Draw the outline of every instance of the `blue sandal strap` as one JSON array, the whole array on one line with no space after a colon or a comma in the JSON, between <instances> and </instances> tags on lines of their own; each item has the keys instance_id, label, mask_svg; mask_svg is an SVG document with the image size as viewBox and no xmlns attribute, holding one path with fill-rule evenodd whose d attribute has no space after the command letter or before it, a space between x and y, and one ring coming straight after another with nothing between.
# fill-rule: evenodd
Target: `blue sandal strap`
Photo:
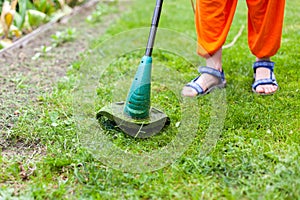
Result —
<instances>
[{"instance_id":1,"label":"blue sandal strap","mask_svg":"<svg viewBox=\"0 0 300 200\"><path fill-rule=\"evenodd\" d=\"M203 89L200 85L196 83L197 80L201 75L192 80L190 83L186 84L186 86L190 87L196 90L197 94L199 95L203 95L208 93L213 89L216 87L223 88L224 88L226 84L225 75L223 71L221 71L221 72L215 69L208 67L199 67L198 71L200 72L198 73L204 74L204 73L212 75L218 78L219 79L219 83L209 88L205 91Z\"/></svg>"},{"instance_id":2,"label":"blue sandal strap","mask_svg":"<svg viewBox=\"0 0 300 200\"><path fill-rule=\"evenodd\" d=\"M271 61L257 61L253 64L253 69L255 74L256 73L256 69L261 67L269 69L272 73L274 70L274 65L275 63Z\"/></svg>"},{"instance_id":3,"label":"blue sandal strap","mask_svg":"<svg viewBox=\"0 0 300 200\"><path fill-rule=\"evenodd\" d=\"M212 75L220 79L221 79L222 82L225 81L225 76L224 71L220 71L213 68L207 67L199 67L198 70L199 73L204 74L204 73Z\"/></svg>"},{"instance_id":4,"label":"blue sandal strap","mask_svg":"<svg viewBox=\"0 0 300 200\"><path fill-rule=\"evenodd\" d=\"M275 79L272 79L268 78L266 79L262 79L258 80L253 83L252 87L254 90L260 85L264 85L271 84L277 86L278 86L278 85Z\"/></svg>"},{"instance_id":5,"label":"blue sandal strap","mask_svg":"<svg viewBox=\"0 0 300 200\"><path fill-rule=\"evenodd\" d=\"M189 83L185 85L191 87L197 91L197 94L203 94L204 92L203 88L198 84L194 81L196 80L200 77L197 77L197 78L190 82L191 83Z\"/></svg>"}]
</instances>

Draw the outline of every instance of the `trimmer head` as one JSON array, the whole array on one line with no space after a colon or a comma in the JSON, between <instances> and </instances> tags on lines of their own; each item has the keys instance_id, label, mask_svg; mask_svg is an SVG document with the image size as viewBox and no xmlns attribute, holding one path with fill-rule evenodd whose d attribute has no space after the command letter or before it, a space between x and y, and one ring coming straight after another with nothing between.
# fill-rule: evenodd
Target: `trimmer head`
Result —
<instances>
[{"instance_id":1,"label":"trimmer head","mask_svg":"<svg viewBox=\"0 0 300 200\"><path fill-rule=\"evenodd\" d=\"M149 114L149 118L140 120L134 119L125 114L124 113L124 108L125 102L117 102L104 107L98 112L96 117L99 121L103 120L107 120L110 124L119 128L125 133L131 136L138 138L147 138L152 136L158 133L166 126L170 124L170 119L161 111L155 108L151 108ZM103 121L99 124L104 124Z\"/></svg>"}]
</instances>

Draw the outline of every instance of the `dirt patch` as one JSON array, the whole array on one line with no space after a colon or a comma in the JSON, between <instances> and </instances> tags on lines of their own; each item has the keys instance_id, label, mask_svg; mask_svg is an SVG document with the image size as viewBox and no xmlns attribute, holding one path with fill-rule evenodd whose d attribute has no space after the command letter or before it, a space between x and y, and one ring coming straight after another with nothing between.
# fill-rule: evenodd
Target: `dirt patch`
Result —
<instances>
[{"instance_id":1,"label":"dirt patch","mask_svg":"<svg viewBox=\"0 0 300 200\"><path fill-rule=\"evenodd\" d=\"M61 23L56 23L49 30L42 32L38 35L24 47L10 50L5 52L0 55L0 82L1 86L0 93L0 101L1 107L0 116L0 132L6 131L12 127L15 121L18 116L15 112L21 107L29 101L35 101L36 95L51 91L55 82L65 75L68 66L74 61L78 59L80 54L88 48L91 39L99 37L113 21L119 17L119 15L115 14L103 17L103 23L98 23L91 25L86 23L85 19L93 10L95 6L81 10L71 17L61 20ZM59 47L52 50L47 57L34 60L32 58L40 48L42 46L49 46L51 42L51 35L58 31L64 30L69 27L77 29L76 40L74 41L63 44ZM119 4L120 9L124 8L123 1L121 6Z\"/></svg>"},{"instance_id":2,"label":"dirt patch","mask_svg":"<svg viewBox=\"0 0 300 200\"><path fill-rule=\"evenodd\" d=\"M10 49L0 54L0 82L1 86L0 91L0 145L1 155L8 158L16 156L34 156L44 154L45 148L39 147L38 143L31 146L24 146L21 141L14 142L9 139L10 132L20 115L19 110L25 106L36 102L37 97L45 93L51 92L52 88L58 80L65 76L67 68L73 62L79 59L81 54L88 48L91 41L92 40L101 36L110 24L120 17L119 11L112 14L103 16L102 22L90 24L86 22L86 17L92 13L96 6L94 5L77 10L75 14L64 18L57 23L51 25L48 29L35 35L34 39L28 42L25 46L21 46L17 48ZM72 28L76 29L76 37L74 41L64 43L58 47L52 49L50 53L46 57L41 57L36 60L32 59L41 48L41 46L51 46L51 36L58 31L66 30L68 28ZM125 1L121 1L117 4L118 10L122 11L128 6L129 2ZM31 149L43 149L37 153Z\"/></svg>"}]
</instances>

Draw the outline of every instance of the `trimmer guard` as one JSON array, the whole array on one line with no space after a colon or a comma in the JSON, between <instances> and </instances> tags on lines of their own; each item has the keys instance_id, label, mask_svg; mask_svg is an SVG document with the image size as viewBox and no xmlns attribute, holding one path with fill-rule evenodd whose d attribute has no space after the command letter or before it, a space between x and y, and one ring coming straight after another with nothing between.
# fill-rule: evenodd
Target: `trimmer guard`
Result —
<instances>
[{"instance_id":1,"label":"trimmer guard","mask_svg":"<svg viewBox=\"0 0 300 200\"><path fill-rule=\"evenodd\" d=\"M124 114L124 108L125 102L117 102L104 107L97 113L96 117L99 121L102 120L107 120L113 125L121 129L125 133L133 137L138 138L147 138L152 136L158 133L166 126L170 124L170 120L168 116L161 111L155 108L150 108L149 118L141 120L137 120L130 117ZM102 124L104 123L99 123Z\"/></svg>"}]
</instances>

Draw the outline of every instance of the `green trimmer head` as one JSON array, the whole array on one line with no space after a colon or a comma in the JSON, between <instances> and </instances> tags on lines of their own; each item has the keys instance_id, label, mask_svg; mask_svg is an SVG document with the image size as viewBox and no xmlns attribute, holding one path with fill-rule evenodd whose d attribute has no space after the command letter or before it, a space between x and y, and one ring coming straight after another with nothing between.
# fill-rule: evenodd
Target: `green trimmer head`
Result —
<instances>
[{"instance_id":1,"label":"green trimmer head","mask_svg":"<svg viewBox=\"0 0 300 200\"><path fill-rule=\"evenodd\" d=\"M126 115L123 110L125 105L125 102L116 102L118 103L113 103L102 108L97 114L97 119L99 119L102 127L106 126L102 123L109 123L109 126L117 127L127 134L134 137L139 138L147 138L152 136L160 132L165 126L170 124L170 119L161 111L155 108L151 108L149 112L149 117L146 119L134 119Z\"/></svg>"},{"instance_id":2,"label":"green trimmer head","mask_svg":"<svg viewBox=\"0 0 300 200\"><path fill-rule=\"evenodd\" d=\"M100 123L104 123L103 119L110 121L114 126L119 127L122 131L131 136L139 138L146 138L154 135L160 132L162 128L169 124L170 124L170 119L161 111L155 108L151 108L150 95L151 97L151 88L152 52L161 11L163 2L163 0L157 0L152 20L151 28L149 36L145 54L141 60L141 61L133 81L129 92L127 98L125 102L114 103L103 108L98 112L96 116Z\"/></svg>"}]
</instances>

